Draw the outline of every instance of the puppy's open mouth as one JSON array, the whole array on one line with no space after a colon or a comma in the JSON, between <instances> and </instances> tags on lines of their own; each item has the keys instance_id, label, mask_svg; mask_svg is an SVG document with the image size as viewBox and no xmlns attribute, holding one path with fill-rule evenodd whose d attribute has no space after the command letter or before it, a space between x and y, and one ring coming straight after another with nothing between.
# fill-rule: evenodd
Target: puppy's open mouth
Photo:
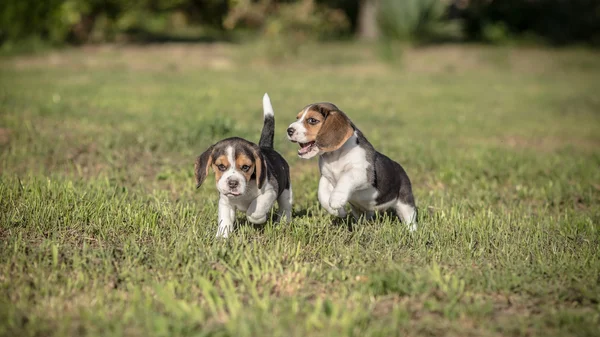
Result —
<instances>
[{"instance_id":1,"label":"puppy's open mouth","mask_svg":"<svg viewBox=\"0 0 600 337\"><path fill-rule=\"evenodd\" d=\"M224 195L229 196L231 197L234 196L239 196L242 194L239 192L229 192Z\"/></svg>"},{"instance_id":2,"label":"puppy's open mouth","mask_svg":"<svg viewBox=\"0 0 600 337\"><path fill-rule=\"evenodd\" d=\"M312 141L308 143L298 143L300 147L299 151L298 149L298 154L301 155L308 153L315 147L315 141Z\"/></svg>"}]
</instances>

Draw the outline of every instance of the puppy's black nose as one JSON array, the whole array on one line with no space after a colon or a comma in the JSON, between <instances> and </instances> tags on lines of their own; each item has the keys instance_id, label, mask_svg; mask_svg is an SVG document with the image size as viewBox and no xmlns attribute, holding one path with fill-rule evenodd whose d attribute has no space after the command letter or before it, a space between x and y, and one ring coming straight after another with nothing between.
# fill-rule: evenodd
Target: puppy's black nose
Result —
<instances>
[{"instance_id":1,"label":"puppy's black nose","mask_svg":"<svg viewBox=\"0 0 600 337\"><path fill-rule=\"evenodd\" d=\"M228 182L228 186L232 189L237 187L239 184L240 183L236 180L229 180Z\"/></svg>"},{"instance_id":2,"label":"puppy's black nose","mask_svg":"<svg viewBox=\"0 0 600 337\"><path fill-rule=\"evenodd\" d=\"M291 127L287 129L287 133L290 137L291 136L294 134L295 130L295 129Z\"/></svg>"}]
</instances>

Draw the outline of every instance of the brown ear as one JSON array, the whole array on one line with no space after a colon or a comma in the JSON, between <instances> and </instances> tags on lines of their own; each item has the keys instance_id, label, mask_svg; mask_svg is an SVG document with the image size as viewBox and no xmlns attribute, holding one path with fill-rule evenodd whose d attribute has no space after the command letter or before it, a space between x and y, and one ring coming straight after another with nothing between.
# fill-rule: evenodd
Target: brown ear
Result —
<instances>
[{"instance_id":1,"label":"brown ear","mask_svg":"<svg viewBox=\"0 0 600 337\"><path fill-rule=\"evenodd\" d=\"M203 153L197 158L195 164L195 168L196 188L200 187L208 175L209 169L212 163L212 154L214 145L211 146Z\"/></svg>"},{"instance_id":2,"label":"brown ear","mask_svg":"<svg viewBox=\"0 0 600 337\"><path fill-rule=\"evenodd\" d=\"M264 158L261 153L259 148L258 147L253 149L253 154L255 162L255 173L257 184L258 189L261 189L266 179L267 168L266 165Z\"/></svg>"},{"instance_id":3,"label":"brown ear","mask_svg":"<svg viewBox=\"0 0 600 337\"><path fill-rule=\"evenodd\" d=\"M352 135L354 130L348 117L342 112L338 110L334 110L327 113L327 115L323 125L316 136L316 144L321 151L328 152L334 151L340 148Z\"/></svg>"}]
</instances>

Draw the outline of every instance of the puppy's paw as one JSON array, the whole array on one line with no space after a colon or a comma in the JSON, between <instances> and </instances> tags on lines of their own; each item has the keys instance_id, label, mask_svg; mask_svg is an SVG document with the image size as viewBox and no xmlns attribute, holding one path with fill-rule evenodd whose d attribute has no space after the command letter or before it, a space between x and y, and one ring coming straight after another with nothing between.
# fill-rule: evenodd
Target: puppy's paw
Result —
<instances>
[{"instance_id":1,"label":"puppy's paw","mask_svg":"<svg viewBox=\"0 0 600 337\"><path fill-rule=\"evenodd\" d=\"M333 209L327 205L323 205L323 208L331 215L336 216L334 217L344 218L347 216L347 212L346 212L345 208L342 207L337 209Z\"/></svg>"},{"instance_id":2,"label":"puppy's paw","mask_svg":"<svg viewBox=\"0 0 600 337\"><path fill-rule=\"evenodd\" d=\"M340 193L335 193L335 192L331 194L329 201L329 205L332 209L337 210L344 207L344 206L347 202L347 200L344 194Z\"/></svg>"},{"instance_id":3,"label":"puppy's paw","mask_svg":"<svg viewBox=\"0 0 600 337\"><path fill-rule=\"evenodd\" d=\"M230 230L227 228L219 228L216 235L216 238L221 238L225 239L228 238Z\"/></svg>"},{"instance_id":4,"label":"puppy's paw","mask_svg":"<svg viewBox=\"0 0 600 337\"><path fill-rule=\"evenodd\" d=\"M249 214L251 215L247 215L247 220L252 223L255 224L263 224L266 222L267 218L266 219L266 214L258 215L260 214Z\"/></svg>"},{"instance_id":5,"label":"puppy's paw","mask_svg":"<svg viewBox=\"0 0 600 337\"><path fill-rule=\"evenodd\" d=\"M281 214L279 214L277 221L280 223L287 224L291 223L291 214L285 213Z\"/></svg>"},{"instance_id":6,"label":"puppy's paw","mask_svg":"<svg viewBox=\"0 0 600 337\"><path fill-rule=\"evenodd\" d=\"M417 224L413 222L413 223L408 224L408 228L409 232L415 232L417 229Z\"/></svg>"}]
</instances>

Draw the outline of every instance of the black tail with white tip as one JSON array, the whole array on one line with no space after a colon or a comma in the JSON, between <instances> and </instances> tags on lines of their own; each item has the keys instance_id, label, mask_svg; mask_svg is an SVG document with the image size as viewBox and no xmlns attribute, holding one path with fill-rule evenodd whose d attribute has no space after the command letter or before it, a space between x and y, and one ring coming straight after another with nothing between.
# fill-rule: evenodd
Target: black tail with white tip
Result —
<instances>
[{"instance_id":1,"label":"black tail with white tip","mask_svg":"<svg viewBox=\"0 0 600 337\"><path fill-rule=\"evenodd\" d=\"M263 104L264 122L259 144L260 147L269 148L273 149L274 137L274 126L275 128L274 111L269 97L266 93L263 97Z\"/></svg>"}]
</instances>

